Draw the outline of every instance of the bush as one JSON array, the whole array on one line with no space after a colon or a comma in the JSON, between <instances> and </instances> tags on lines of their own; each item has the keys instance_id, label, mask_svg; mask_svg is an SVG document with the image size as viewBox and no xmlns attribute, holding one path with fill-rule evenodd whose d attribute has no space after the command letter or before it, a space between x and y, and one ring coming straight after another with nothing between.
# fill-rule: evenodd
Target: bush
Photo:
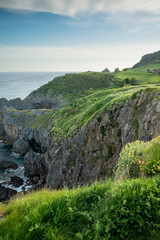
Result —
<instances>
[{"instance_id":1,"label":"bush","mask_svg":"<svg viewBox=\"0 0 160 240\"><path fill-rule=\"evenodd\" d=\"M139 158L143 153L145 148L147 148L148 144L149 143L145 142L137 140L137 141L127 144L122 150L120 154L120 156L118 160L118 165L116 166L115 173L115 178L118 179L123 179L123 180L127 178L137 177L140 175Z\"/></svg>"},{"instance_id":2,"label":"bush","mask_svg":"<svg viewBox=\"0 0 160 240\"><path fill-rule=\"evenodd\" d=\"M143 155L139 162L140 162L140 167L142 174L143 175L147 177L148 176L152 176L160 173L160 137L157 138L152 140L149 145L147 149L145 150Z\"/></svg>"},{"instance_id":3,"label":"bush","mask_svg":"<svg viewBox=\"0 0 160 240\"><path fill-rule=\"evenodd\" d=\"M137 141L127 144L122 150L120 154L120 156L118 160L118 165L116 166L115 173L115 179L124 179L138 177L142 176L145 177L152 176L156 175L160 173L160 137L158 137L149 142L145 142L137 140Z\"/></svg>"},{"instance_id":4,"label":"bush","mask_svg":"<svg viewBox=\"0 0 160 240\"><path fill-rule=\"evenodd\" d=\"M128 181L116 187L111 189L111 196L106 204L104 205L102 210L99 215L99 238L94 239L125 239L129 240L148 239L157 239L154 237L150 238L153 233L154 235L154 230L160 226L160 214L159 210L160 206L160 196L159 181L150 179L142 180L144 179L135 179L137 180Z\"/></svg>"}]
</instances>

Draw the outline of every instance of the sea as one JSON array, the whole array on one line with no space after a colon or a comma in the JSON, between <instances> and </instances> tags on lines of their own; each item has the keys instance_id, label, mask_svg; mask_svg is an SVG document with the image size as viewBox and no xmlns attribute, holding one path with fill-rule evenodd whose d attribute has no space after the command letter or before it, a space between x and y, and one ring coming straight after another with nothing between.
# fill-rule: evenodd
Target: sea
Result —
<instances>
[{"instance_id":1,"label":"sea","mask_svg":"<svg viewBox=\"0 0 160 240\"><path fill-rule=\"evenodd\" d=\"M34 90L54 79L55 77L60 76L66 74L66 72L17 72L19 73L13 72L1 72L0 75L0 98L5 98L9 100L16 98L19 98L24 99ZM0 184L5 185L3 186L9 187L16 190L19 192L23 191L23 186L26 189L32 186L25 186L28 179L24 176L24 172L23 157L18 154L14 152L11 145L5 144L0 139L0 161L3 160L7 160L15 162L18 164L18 168L16 170L8 169L4 170L6 171L0 171ZM24 181L24 185L21 186L17 188L13 187L10 183L10 177L12 176L17 176L21 177Z\"/></svg>"}]
</instances>

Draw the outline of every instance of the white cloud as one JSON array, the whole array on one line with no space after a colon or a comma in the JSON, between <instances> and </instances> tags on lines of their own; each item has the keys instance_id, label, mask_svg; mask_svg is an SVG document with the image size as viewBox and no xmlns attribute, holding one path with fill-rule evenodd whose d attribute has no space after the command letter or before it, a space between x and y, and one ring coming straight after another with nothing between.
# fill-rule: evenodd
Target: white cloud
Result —
<instances>
[{"instance_id":1,"label":"white cloud","mask_svg":"<svg viewBox=\"0 0 160 240\"><path fill-rule=\"evenodd\" d=\"M160 1L158 0L104 0L0 0L0 7L21 10L26 10L39 11L50 12L58 14L73 16L74 16L80 13L87 12L91 13L100 12L110 12L114 13L123 12L127 12L132 13L138 11L144 11L148 12L152 14L159 14L160 12Z\"/></svg>"},{"instance_id":2,"label":"white cloud","mask_svg":"<svg viewBox=\"0 0 160 240\"><path fill-rule=\"evenodd\" d=\"M143 45L122 46L94 47L58 48L41 48L19 47L8 47L0 46L0 71L16 71L14 72L21 71L59 71L85 71L89 70L96 71L102 71L106 67L113 71L117 67L121 68L130 67L134 65L138 61L139 61L142 55L156 51L160 49L160 45L158 44Z\"/></svg>"}]
</instances>

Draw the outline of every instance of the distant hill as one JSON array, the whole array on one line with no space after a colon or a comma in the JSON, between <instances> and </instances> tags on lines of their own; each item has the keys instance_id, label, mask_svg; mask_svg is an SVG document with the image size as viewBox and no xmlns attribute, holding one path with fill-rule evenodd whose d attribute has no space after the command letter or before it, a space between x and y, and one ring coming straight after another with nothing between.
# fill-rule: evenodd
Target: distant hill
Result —
<instances>
[{"instance_id":1,"label":"distant hill","mask_svg":"<svg viewBox=\"0 0 160 240\"><path fill-rule=\"evenodd\" d=\"M156 52L144 55L141 59L140 62L136 63L132 68L133 69L138 68L140 70L144 70L148 69L152 70L155 69L160 68L160 51L158 51Z\"/></svg>"}]
</instances>

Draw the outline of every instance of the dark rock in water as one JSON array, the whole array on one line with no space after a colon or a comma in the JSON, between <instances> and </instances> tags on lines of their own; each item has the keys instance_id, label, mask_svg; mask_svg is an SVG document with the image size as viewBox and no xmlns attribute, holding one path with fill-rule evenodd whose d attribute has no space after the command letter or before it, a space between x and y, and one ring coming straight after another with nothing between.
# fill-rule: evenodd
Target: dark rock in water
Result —
<instances>
[{"instance_id":1,"label":"dark rock in water","mask_svg":"<svg viewBox=\"0 0 160 240\"><path fill-rule=\"evenodd\" d=\"M14 190L13 189L7 188L1 185L0 186L0 202L8 200L12 197L18 192Z\"/></svg>"},{"instance_id":2,"label":"dark rock in water","mask_svg":"<svg viewBox=\"0 0 160 240\"><path fill-rule=\"evenodd\" d=\"M11 176L11 182L14 187L18 187L22 185L23 185L24 182L23 179L17 176L13 176L12 178Z\"/></svg>"},{"instance_id":3,"label":"dark rock in water","mask_svg":"<svg viewBox=\"0 0 160 240\"><path fill-rule=\"evenodd\" d=\"M4 170L3 171L7 169L13 169L14 170L18 168L18 165L14 162L5 160L1 160L3 161L0 161L0 170Z\"/></svg>"},{"instance_id":4,"label":"dark rock in water","mask_svg":"<svg viewBox=\"0 0 160 240\"><path fill-rule=\"evenodd\" d=\"M15 152L23 156L29 151L29 146L28 142L27 142L23 139L19 139L13 143L13 148L14 152Z\"/></svg>"}]
</instances>

